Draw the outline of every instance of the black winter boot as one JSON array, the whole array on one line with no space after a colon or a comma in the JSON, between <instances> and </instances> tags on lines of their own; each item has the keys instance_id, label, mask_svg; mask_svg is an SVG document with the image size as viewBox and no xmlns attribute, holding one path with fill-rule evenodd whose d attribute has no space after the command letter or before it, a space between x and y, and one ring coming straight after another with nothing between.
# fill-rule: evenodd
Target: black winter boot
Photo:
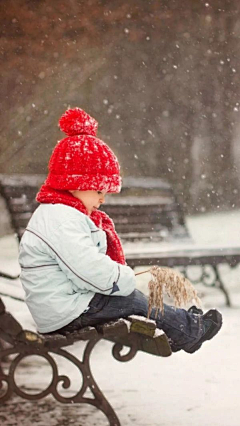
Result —
<instances>
[{"instance_id":1,"label":"black winter boot","mask_svg":"<svg viewBox=\"0 0 240 426\"><path fill-rule=\"evenodd\" d=\"M218 332L221 329L222 325L222 316L220 312L214 309L211 309L203 315L202 316L203 328L204 330L202 335L199 340L190 346L191 345L187 345L187 346L188 347L183 349L188 353L193 353L199 349L204 341L212 339Z\"/></svg>"}]
</instances>

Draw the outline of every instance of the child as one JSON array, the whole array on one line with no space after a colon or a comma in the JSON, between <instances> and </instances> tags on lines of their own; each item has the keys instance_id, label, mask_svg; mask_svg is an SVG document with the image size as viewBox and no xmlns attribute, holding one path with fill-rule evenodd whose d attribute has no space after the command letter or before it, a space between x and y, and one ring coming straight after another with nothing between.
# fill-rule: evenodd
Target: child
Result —
<instances>
[{"instance_id":1,"label":"child","mask_svg":"<svg viewBox=\"0 0 240 426\"><path fill-rule=\"evenodd\" d=\"M98 210L107 193L119 193L121 188L120 166L116 157L110 148L102 141L96 137L98 123L83 110L76 108L67 110L60 119L59 126L68 135L56 145L49 162L49 173L45 182L37 195L37 201L41 204L34 213L21 240L19 259L21 267L21 281L25 291L27 304L40 333L59 332L63 334L90 325L94 325L134 314L147 317L148 301L147 297L135 288L136 282L133 270L126 265L122 246L111 219L103 212ZM182 349L190 354L199 349L204 341L209 340L220 330L222 323L222 315L216 310L210 310L206 314L194 307L188 311L165 305L163 316L159 312L156 323L169 337L173 352ZM154 320L154 310L151 315Z\"/></svg>"}]
</instances>

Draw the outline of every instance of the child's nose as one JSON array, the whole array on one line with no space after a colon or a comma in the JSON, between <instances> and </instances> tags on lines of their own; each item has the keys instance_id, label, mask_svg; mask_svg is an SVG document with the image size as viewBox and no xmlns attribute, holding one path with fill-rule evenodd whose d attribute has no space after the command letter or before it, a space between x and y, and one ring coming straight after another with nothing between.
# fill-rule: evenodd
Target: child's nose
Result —
<instances>
[{"instance_id":1,"label":"child's nose","mask_svg":"<svg viewBox=\"0 0 240 426\"><path fill-rule=\"evenodd\" d=\"M105 203L105 196L103 195L101 195L100 200L99 200L101 204Z\"/></svg>"}]
</instances>

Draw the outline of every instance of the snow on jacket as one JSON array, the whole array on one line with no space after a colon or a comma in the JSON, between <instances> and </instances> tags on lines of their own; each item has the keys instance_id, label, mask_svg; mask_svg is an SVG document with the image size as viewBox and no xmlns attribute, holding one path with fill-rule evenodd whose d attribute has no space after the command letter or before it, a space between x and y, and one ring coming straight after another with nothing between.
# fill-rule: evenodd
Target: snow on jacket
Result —
<instances>
[{"instance_id":1,"label":"snow on jacket","mask_svg":"<svg viewBox=\"0 0 240 426\"><path fill-rule=\"evenodd\" d=\"M135 276L133 270L128 266L119 264L106 255L106 235L104 231L97 227L89 217L74 208L61 204L41 204L36 210L29 222L20 244L19 261L21 268L20 278L26 295L26 302L36 324L39 332L45 333L54 331L70 323L86 310L92 297L97 293L114 296L126 296L132 293L135 287Z\"/></svg>"}]
</instances>

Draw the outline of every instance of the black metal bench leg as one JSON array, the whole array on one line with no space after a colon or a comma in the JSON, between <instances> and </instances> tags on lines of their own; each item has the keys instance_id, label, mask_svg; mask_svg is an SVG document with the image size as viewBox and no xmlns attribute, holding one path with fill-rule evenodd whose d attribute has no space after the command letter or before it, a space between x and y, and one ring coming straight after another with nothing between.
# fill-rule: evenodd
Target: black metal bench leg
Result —
<instances>
[{"instance_id":1,"label":"black metal bench leg","mask_svg":"<svg viewBox=\"0 0 240 426\"><path fill-rule=\"evenodd\" d=\"M216 275L216 283L217 283L219 288L223 293L225 297L226 302L226 306L230 307L232 306L231 303L229 295L227 289L226 289L222 280L219 273L217 265L213 266L214 271Z\"/></svg>"},{"instance_id":2,"label":"black metal bench leg","mask_svg":"<svg viewBox=\"0 0 240 426\"><path fill-rule=\"evenodd\" d=\"M81 370L83 377L83 382L82 387L80 391L72 402L76 403L81 402L89 403L102 411L106 416L109 422L109 426L121 426L118 418L115 412L110 404L105 397L95 381L92 374L90 367L90 355L93 349L96 344L102 338L99 338L94 340L90 340L87 344L84 351L83 357L83 361L80 366L78 359L72 356L72 354L68 354L68 359L75 364L79 364L79 369ZM84 397L85 390L90 390L95 399ZM66 352L60 349L59 353L61 356L61 352Z\"/></svg>"},{"instance_id":3,"label":"black metal bench leg","mask_svg":"<svg viewBox=\"0 0 240 426\"><path fill-rule=\"evenodd\" d=\"M109 426L120 426L120 422L116 414L96 383L91 372L89 360L91 352L96 344L101 338L96 338L88 341L85 348L82 361L72 354L61 348L52 348L48 350L44 349L39 351L39 348L30 347L19 344L12 348L2 351L1 357L13 354L18 354L11 362L8 372L6 375L0 369L0 389L3 382L8 383L8 388L6 393L0 397L0 403L8 400L11 396L14 393L27 400L39 400L50 394L52 394L56 400L62 403L84 403L93 405L105 414L109 422ZM30 355L36 355L41 356L49 363L52 368L52 380L48 387L38 393L32 394L28 394L19 387L15 381L14 376L17 367L22 359ZM76 394L70 397L65 397L59 393L58 389L60 382L65 390L69 388L71 383L69 378L65 375L59 375L57 363L51 354L53 353L58 354L74 364L78 369L82 375L82 380L81 387ZM90 391L93 397L84 396L86 391Z\"/></svg>"}]
</instances>

